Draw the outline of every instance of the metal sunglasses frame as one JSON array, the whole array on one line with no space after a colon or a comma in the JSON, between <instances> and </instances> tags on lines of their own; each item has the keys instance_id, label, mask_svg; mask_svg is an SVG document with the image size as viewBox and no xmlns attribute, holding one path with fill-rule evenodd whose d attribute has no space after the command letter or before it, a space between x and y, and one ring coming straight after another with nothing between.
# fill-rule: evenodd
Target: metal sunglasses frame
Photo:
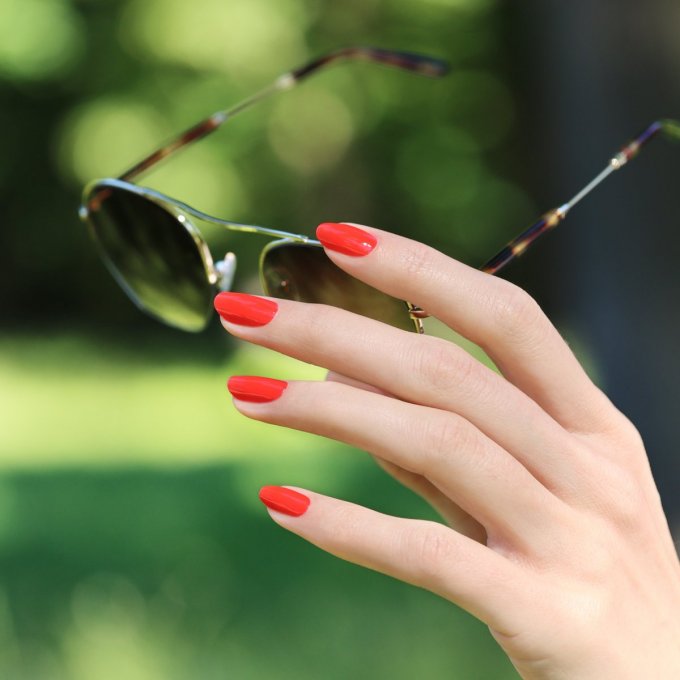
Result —
<instances>
[{"instance_id":1,"label":"metal sunglasses frame","mask_svg":"<svg viewBox=\"0 0 680 680\"><path fill-rule=\"evenodd\" d=\"M79 214L82 220L89 226L88 217L90 212L96 211L98 201L107 188L120 189L144 198L160 207L172 215L192 238L201 260L206 278L209 283L223 291L230 290L236 267L236 259L234 253L228 253L223 260L215 262L205 239L191 219L192 217L204 222L217 225L232 231L252 233L276 239L266 245L260 253L260 270L261 282L264 288L263 269L262 265L266 254L272 247L289 243L305 244L321 247L320 242L307 236L269 228L229 221L210 215L155 190L118 179L104 179L91 182L85 187L83 195L88 196L94 188L98 189L94 198L80 208ZM111 262L104 249L99 246L99 251L111 274L135 304L144 312L158 318L156 314L151 313L130 287L124 277ZM90 231L96 244L100 245L92 227ZM417 324L415 330L420 330Z\"/></svg>"},{"instance_id":2,"label":"metal sunglasses frame","mask_svg":"<svg viewBox=\"0 0 680 680\"><path fill-rule=\"evenodd\" d=\"M276 92L289 90L310 75L332 64L342 61L365 61L394 67L431 77L441 77L449 71L446 61L429 56L407 52L360 46L340 49L320 57L303 66L282 75L271 84L247 99L230 108L215 113L189 128L127 170L116 179L110 178L92 181L85 187L79 213L80 219L88 225L90 213L98 209L99 193L88 199L94 188L114 188L128 191L152 201L176 217L193 239L200 254L208 282L224 291L230 289L235 269L235 256L230 253L225 259L215 263L205 240L190 217L234 231L253 233L276 239L264 247L260 256L260 275L262 279L264 257L271 248L286 243L295 243L321 247L320 241L307 236L270 228L233 222L210 215L157 191L135 184L134 180L160 162L186 146L207 136L233 117ZM629 163L649 141L660 135L680 141L680 122L668 119L655 121L611 158L604 169L567 202L547 212L479 268L486 273L495 274L526 251L539 237L558 226L573 208L609 176ZM114 277L132 300L144 311L149 313L102 250L103 258ZM428 316L427 312L406 301L408 313L418 333L424 333L422 320Z\"/></svg>"}]
</instances>

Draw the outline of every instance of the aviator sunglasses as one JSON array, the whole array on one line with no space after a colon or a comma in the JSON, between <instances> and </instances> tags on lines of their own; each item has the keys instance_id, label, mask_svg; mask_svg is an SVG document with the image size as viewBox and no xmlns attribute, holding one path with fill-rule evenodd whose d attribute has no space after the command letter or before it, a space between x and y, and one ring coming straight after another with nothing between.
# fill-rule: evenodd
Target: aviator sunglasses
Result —
<instances>
[{"instance_id":1,"label":"aviator sunglasses","mask_svg":"<svg viewBox=\"0 0 680 680\"><path fill-rule=\"evenodd\" d=\"M214 217L161 193L133 183L138 177L180 149L210 134L236 115L276 92L288 90L312 74L339 61L366 61L398 68L425 76L440 77L448 72L447 62L425 55L366 47L349 47L328 54L281 76L270 85L239 104L209 116L149 155L118 177L95 180L85 187L78 215L86 224L108 269L131 299L142 311L173 327L194 332L203 330L212 316L212 302L215 291L229 291L235 274L236 256L229 252L223 260L215 261L194 220L220 226L232 231L253 233L273 238L261 252L259 263L261 284L266 296L332 305L405 329L422 333L427 312L410 303L393 298L355 279L337 267L326 255L319 242L311 237L259 226L243 224ZM569 201L547 212L481 267L482 271L495 274L521 254L543 234L553 229L565 219L570 210L611 174L625 165L652 139L660 134L680 141L680 121L662 120L653 123L612 157L605 168Z\"/></svg>"}]
</instances>

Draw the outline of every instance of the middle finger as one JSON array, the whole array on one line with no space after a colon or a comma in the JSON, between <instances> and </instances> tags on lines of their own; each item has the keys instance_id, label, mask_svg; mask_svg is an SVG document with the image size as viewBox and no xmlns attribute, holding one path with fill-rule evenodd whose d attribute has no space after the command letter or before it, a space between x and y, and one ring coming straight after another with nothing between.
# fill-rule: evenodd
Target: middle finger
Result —
<instances>
[{"instance_id":1,"label":"middle finger","mask_svg":"<svg viewBox=\"0 0 680 680\"><path fill-rule=\"evenodd\" d=\"M390 475L404 486L419 495L431 505L453 529L477 541L486 543L486 532L482 526L448 497L428 479L421 474L415 473L376 455L371 454L376 463ZM393 396L366 383L329 371L326 377L326 381L339 383L365 391L386 396Z\"/></svg>"},{"instance_id":2,"label":"middle finger","mask_svg":"<svg viewBox=\"0 0 680 680\"><path fill-rule=\"evenodd\" d=\"M459 347L442 339L409 333L370 319L333 307L233 293L220 293L214 301L224 327L235 336L370 384L403 400L458 413L519 460L539 481L559 495L567 494L577 486L577 451L570 435L532 400L503 377L484 366Z\"/></svg>"}]
</instances>

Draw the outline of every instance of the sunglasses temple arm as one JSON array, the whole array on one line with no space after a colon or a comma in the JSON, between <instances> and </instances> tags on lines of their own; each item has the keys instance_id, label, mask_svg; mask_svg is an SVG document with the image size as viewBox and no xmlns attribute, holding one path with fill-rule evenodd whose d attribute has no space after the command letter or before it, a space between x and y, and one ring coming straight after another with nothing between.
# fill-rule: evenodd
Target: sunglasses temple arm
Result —
<instances>
[{"instance_id":1,"label":"sunglasses temple arm","mask_svg":"<svg viewBox=\"0 0 680 680\"><path fill-rule=\"evenodd\" d=\"M608 177L634 159L646 144L660 134L676 141L680 141L680 122L669 120L655 121L639 135L620 150L615 156L611 158L606 168L568 202L546 213L526 230L514 239L497 254L479 268L483 271L490 274L496 274L508 264L521 255L542 235L553 229L563 221L572 208L589 194Z\"/></svg>"},{"instance_id":2,"label":"sunglasses temple arm","mask_svg":"<svg viewBox=\"0 0 680 680\"><path fill-rule=\"evenodd\" d=\"M190 144L205 137L219 128L224 122L269 96L277 92L288 90L311 75L334 63L346 60L355 61L367 61L406 70L418 74L433 77L440 77L448 73L448 66L445 61L429 56L406 52L367 47L348 47L333 52L316 59L303 66L282 75L273 83L259 92L231 108L217 112L185 131L123 173L118 179L130 182L162 160Z\"/></svg>"}]
</instances>

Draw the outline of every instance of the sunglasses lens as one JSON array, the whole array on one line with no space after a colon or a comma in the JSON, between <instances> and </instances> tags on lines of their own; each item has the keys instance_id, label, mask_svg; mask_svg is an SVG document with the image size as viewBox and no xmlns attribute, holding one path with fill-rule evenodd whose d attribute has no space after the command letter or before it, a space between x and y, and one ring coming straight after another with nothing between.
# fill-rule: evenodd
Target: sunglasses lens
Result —
<instances>
[{"instance_id":1,"label":"sunglasses lens","mask_svg":"<svg viewBox=\"0 0 680 680\"><path fill-rule=\"evenodd\" d=\"M199 331L204 328L210 316L212 289L201 250L194 238L179 218L147 198L126 189L107 185L96 185L85 198L88 224L109 269L133 301L146 312L166 323L187 331Z\"/></svg>"},{"instance_id":2,"label":"sunglasses lens","mask_svg":"<svg viewBox=\"0 0 680 680\"><path fill-rule=\"evenodd\" d=\"M352 277L336 266L326 255L321 247L305 244L284 243L271 246L264 254L261 265L262 281L265 293L273 297L334 306L413 332L416 328L409 316L406 303L383 293Z\"/></svg>"}]
</instances>

